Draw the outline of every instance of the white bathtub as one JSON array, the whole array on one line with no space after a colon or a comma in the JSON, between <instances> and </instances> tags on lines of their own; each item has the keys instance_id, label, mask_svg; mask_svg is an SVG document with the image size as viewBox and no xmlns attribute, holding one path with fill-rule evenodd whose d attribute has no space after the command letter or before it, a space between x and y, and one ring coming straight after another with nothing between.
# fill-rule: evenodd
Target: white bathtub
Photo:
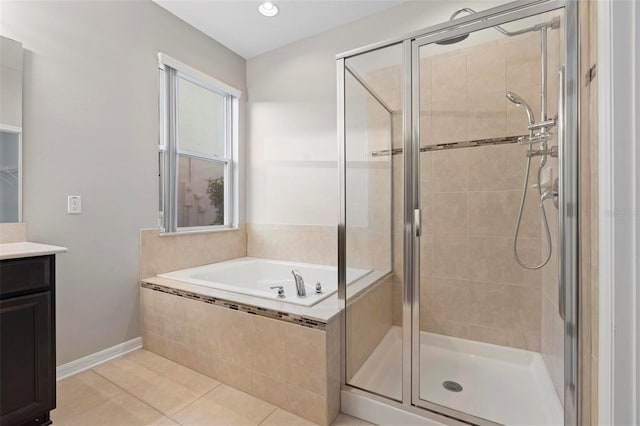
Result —
<instances>
[{"instance_id":1,"label":"white bathtub","mask_svg":"<svg viewBox=\"0 0 640 426\"><path fill-rule=\"evenodd\" d=\"M217 289L305 306L312 306L337 292L337 268L332 266L292 262L246 257L228 261L161 274L157 276L164 278ZM297 297L295 282L291 273L294 269L298 271L304 279L307 297L303 298ZM362 269L347 268L347 284L360 279L371 271ZM275 286L283 286L285 291L285 298L277 298L277 289L269 289ZM317 282L321 283L323 293L319 294L315 292Z\"/></svg>"}]
</instances>

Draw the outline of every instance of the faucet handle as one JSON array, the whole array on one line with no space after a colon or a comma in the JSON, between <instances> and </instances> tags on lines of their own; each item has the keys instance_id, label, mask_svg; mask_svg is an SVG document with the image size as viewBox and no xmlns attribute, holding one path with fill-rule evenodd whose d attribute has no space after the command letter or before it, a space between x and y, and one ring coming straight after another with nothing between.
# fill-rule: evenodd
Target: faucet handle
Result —
<instances>
[{"instance_id":1,"label":"faucet handle","mask_svg":"<svg viewBox=\"0 0 640 426\"><path fill-rule=\"evenodd\" d=\"M315 293L317 294L321 294L323 293L322 286L320 282L321 281L317 281L316 285L315 286Z\"/></svg>"},{"instance_id":2,"label":"faucet handle","mask_svg":"<svg viewBox=\"0 0 640 426\"><path fill-rule=\"evenodd\" d=\"M277 296L279 298L285 298L285 294L284 287L282 286L273 286L269 288L272 289L278 289Z\"/></svg>"}]
</instances>

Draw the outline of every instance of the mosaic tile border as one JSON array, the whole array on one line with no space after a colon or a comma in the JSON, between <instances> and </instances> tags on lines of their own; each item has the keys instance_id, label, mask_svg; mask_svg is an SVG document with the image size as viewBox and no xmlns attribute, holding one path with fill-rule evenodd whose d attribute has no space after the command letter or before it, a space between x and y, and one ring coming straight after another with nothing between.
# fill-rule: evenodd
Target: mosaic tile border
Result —
<instances>
[{"instance_id":1,"label":"mosaic tile border","mask_svg":"<svg viewBox=\"0 0 640 426\"><path fill-rule=\"evenodd\" d=\"M141 287L156 291L210 304L224 308L239 311L249 314L262 316L268 318L287 322L309 328L326 331L326 323L307 318L303 316L270 309L243 304L196 293L156 284L149 283L142 281Z\"/></svg>"}]
</instances>

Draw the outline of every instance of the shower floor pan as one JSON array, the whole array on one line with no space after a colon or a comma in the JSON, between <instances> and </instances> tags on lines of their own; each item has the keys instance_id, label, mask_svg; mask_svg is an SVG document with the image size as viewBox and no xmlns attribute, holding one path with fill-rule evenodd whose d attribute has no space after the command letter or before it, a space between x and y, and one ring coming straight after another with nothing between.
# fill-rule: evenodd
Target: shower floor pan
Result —
<instances>
[{"instance_id":1,"label":"shower floor pan","mask_svg":"<svg viewBox=\"0 0 640 426\"><path fill-rule=\"evenodd\" d=\"M508 425L563 425L563 409L543 360L539 353L424 332L421 332L420 376L420 395L422 399L488 420ZM349 384L395 399L401 399L402 357L402 328L393 326L351 380ZM451 390L460 390L455 384L459 384L463 390L456 392ZM455 382L447 385L448 389L443 386L444 382Z\"/></svg>"}]
</instances>

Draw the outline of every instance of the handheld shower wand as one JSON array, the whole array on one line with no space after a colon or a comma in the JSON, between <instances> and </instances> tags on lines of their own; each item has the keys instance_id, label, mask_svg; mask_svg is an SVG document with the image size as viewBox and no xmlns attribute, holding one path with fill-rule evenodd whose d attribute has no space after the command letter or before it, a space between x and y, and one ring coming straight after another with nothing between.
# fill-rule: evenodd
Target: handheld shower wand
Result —
<instances>
[{"instance_id":1,"label":"handheld shower wand","mask_svg":"<svg viewBox=\"0 0 640 426\"><path fill-rule=\"evenodd\" d=\"M547 137L535 137L532 130L535 126L535 116L530 106L519 96L513 92L507 91L506 96L515 105L524 107L528 117L528 121L529 137L524 141L518 141L528 143L528 151L526 168L523 189L518 215L514 236L513 247L514 258L519 265L526 269L534 270L539 269L546 265L549 261L551 257L552 248L550 232L544 204L540 203L541 216L543 221L547 246L547 253L544 260L540 264L531 266L524 263L520 257L517 249L517 245L528 187L529 177L531 165L531 160L533 156L533 144L540 142L545 150ZM542 170L546 163L547 159L547 155L543 154L538 168L537 177L537 188L541 200L543 200L541 177Z\"/></svg>"},{"instance_id":2,"label":"handheld shower wand","mask_svg":"<svg viewBox=\"0 0 640 426\"><path fill-rule=\"evenodd\" d=\"M517 106L522 106L526 111L528 118L528 128L532 127L535 123L535 116L532 109L525 100L518 95L511 91L507 91L506 94L507 99L509 100ZM530 137L533 136L533 130L529 129L529 133Z\"/></svg>"}]
</instances>

